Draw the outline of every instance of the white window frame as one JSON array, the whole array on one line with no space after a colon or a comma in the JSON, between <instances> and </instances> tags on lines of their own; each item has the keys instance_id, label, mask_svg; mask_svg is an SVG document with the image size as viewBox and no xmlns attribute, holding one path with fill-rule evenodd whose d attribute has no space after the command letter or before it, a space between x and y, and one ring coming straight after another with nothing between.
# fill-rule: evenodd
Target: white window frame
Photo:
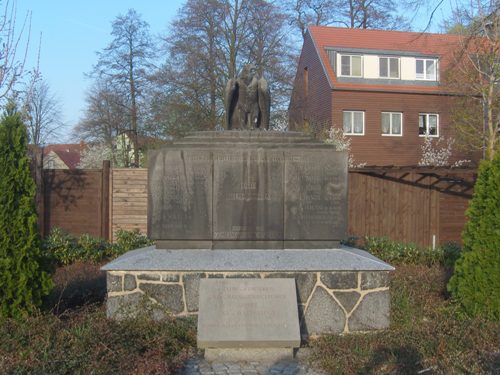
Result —
<instances>
[{"instance_id":1,"label":"white window frame","mask_svg":"<svg viewBox=\"0 0 500 375\"><path fill-rule=\"evenodd\" d=\"M420 58L416 58L415 61L415 79L417 80L434 81L438 81L438 59ZM427 75L427 68L426 70L427 61L432 61L434 64L434 77L430 79ZM419 60L423 62L423 76L418 77L417 68L417 61L420 61Z\"/></svg>"},{"instance_id":2,"label":"white window frame","mask_svg":"<svg viewBox=\"0 0 500 375\"><path fill-rule=\"evenodd\" d=\"M390 79L400 79L401 75L401 62L399 57L389 56L379 56L379 78ZM391 77L390 74L390 60L393 59L397 60L398 66L398 76L396 77ZM383 77L380 73L380 63L382 59L387 59L387 71L388 75Z\"/></svg>"},{"instance_id":3,"label":"white window frame","mask_svg":"<svg viewBox=\"0 0 500 375\"><path fill-rule=\"evenodd\" d=\"M393 112L383 111L385 112L381 112L381 126L382 128L382 116L385 114L389 114L390 118L389 133L383 133L381 128L381 131L382 136L401 137L403 136L403 113L401 112ZM393 131L393 115L396 115L394 114L400 115L401 120L400 129L400 133L398 134L394 134Z\"/></svg>"},{"instance_id":4,"label":"white window frame","mask_svg":"<svg viewBox=\"0 0 500 375\"><path fill-rule=\"evenodd\" d=\"M344 77L351 77L362 78L363 76L363 55L351 54L340 54L339 53L340 57L339 63L340 61L339 70L339 76ZM352 72L352 58L355 57L359 57L360 59L360 75L353 75ZM351 74L347 75L342 74L342 57L349 57L349 67L350 73Z\"/></svg>"},{"instance_id":5,"label":"white window frame","mask_svg":"<svg viewBox=\"0 0 500 375\"><path fill-rule=\"evenodd\" d=\"M342 128L344 132L345 135L362 136L364 136L365 124L365 111L353 110L344 110L343 113L342 124ZM354 117L354 113L361 113L362 115L362 132L360 133L355 133L354 130L354 126L353 121ZM346 113L350 113L351 131L352 132L346 132L344 129L344 114Z\"/></svg>"},{"instance_id":6,"label":"white window frame","mask_svg":"<svg viewBox=\"0 0 500 375\"><path fill-rule=\"evenodd\" d=\"M435 113L419 113L418 121L419 137L439 137L439 114ZM436 133L435 135L429 134L429 116L436 116ZM425 134L420 134L420 117L424 115L426 119L426 123Z\"/></svg>"}]
</instances>

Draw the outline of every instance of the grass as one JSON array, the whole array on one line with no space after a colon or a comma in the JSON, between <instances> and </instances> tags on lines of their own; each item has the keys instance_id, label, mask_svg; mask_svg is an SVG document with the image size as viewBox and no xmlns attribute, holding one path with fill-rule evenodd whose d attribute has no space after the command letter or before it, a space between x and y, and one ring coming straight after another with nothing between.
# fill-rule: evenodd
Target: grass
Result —
<instances>
[{"instance_id":1,"label":"grass","mask_svg":"<svg viewBox=\"0 0 500 375\"><path fill-rule=\"evenodd\" d=\"M104 276L98 269L98 265L79 263L59 268L54 276L56 287L47 300L44 312L22 321L7 319L0 320L0 374L110 374L114 373L127 374L171 374L179 367L195 345L195 325L192 319L172 319L161 322L155 322L145 319L133 319L119 322L108 320L105 313L104 300L105 283Z\"/></svg>"},{"instance_id":2,"label":"grass","mask_svg":"<svg viewBox=\"0 0 500 375\"><path fill-rule=\"evenodd\" d=\"M500 324L479 319L471 319L460 313L456 306L448 300L445 287L448 277L446 270L440 266L400 265L394 273L391 283L391 329L382 332L341 336L325 336L310 344L313 352L312 360L330 374L414 374L418 373L433 374L500 374Z\"/></svg>"},{"instance_id":3,"label":"grass","mask_svg":"<svg viewBox=\"0 0 500 375\"><path fill-rule=\"evenodd\" d=\"M48 299L43 312L24 321L0 320L0 374L168 374L174 372L194 349L197 340L194 320L172 319L162 322L137 319L119 322L107 320L104 307L105 280L97 264L77 263L59 268L54 276L56 287ZM392 321L390 330L374 333L339 336L325 336L309 344L312 351L311 360L330 374L417 374L420 370L424 374L500 374L500 327L498 323L465 317L448 298L445 287L449 276L446 269L436 265L398 265L391 282Z\"/></svg>"}]
</instances>

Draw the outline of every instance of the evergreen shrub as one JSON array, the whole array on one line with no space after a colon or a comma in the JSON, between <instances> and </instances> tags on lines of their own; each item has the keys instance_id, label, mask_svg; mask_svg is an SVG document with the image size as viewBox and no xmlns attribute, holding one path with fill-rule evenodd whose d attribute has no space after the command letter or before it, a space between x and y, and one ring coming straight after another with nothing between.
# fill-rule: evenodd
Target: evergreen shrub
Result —
<instances>
[{"instance_id":1,"label":"evergreen shrub","mask_svg":"<svg viewBox=\"0 0 500 375\"><path fill-rule=\"evenodd\" d=\"M461 257L456 261L454 274L448 285L448 289L467 313L476 316L482 316L494 320L500 320L500 151L495 156L491 161L483 160L480 166L478 177L474 189L474 194L466 214L468 218L462 237L463 241L463 249Z\"/></svg>"},{"instance_id":2,"label":"evergreen shrub","mask_svg":"<svg viewBox=\"0 0 500 375\"><path fill-rule=\"evenodd\" d=\"M53 260L53 262L59 265L68 265L77 262L84 262L97 263L108 259L112 259L130 250L148 246L154 243L146 236L140 233L138 229L130 231L119 229L116 234L116 243L110 243L104 240L93 237L88 234L82 234L78 238L70 234L59 228L54 227L42 243L47 257Z\"/></svg>"},{"instance_id":3,"label":"evergreen shrub","mask_svg":"<svg viewBox=\"0 0 500 375\"><path fill-rule=\"evenodd\" d=\"M43 297L48 294L53 286L49 270L49 265L41 250L41 244L37 228L37 217L35 205L35 185L30 170L30 160L27 154L27 130L19 115L11 106L0 120L0 286L2 290L0 294L0 316L19 318L24 317L35 311L41 305Z\"/></svg>"}]
</instances>

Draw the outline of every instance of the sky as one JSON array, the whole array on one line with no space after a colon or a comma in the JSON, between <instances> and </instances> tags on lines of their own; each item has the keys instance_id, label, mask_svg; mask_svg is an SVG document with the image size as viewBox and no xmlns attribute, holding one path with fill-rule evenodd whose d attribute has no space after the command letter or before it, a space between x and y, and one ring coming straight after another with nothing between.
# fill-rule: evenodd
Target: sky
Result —
<instances>
[{"instance_id":1,"label":"sky","mask_svg":"<svg viewBox=\"0 0 500 375\"><path fill-rule=\"evenodd\" d=\"M85 106L85 95L91 84L91 79L85 77L85 73L89 73L97 60L96 52L100 51L108 45L111 40L111 23L119 15L125 14L130 8L134 8L150 26L150 30L153 35L167 34L170 22L176 17L179 8L184 4L185 0L87 0L83 1L69 0L17 0L17 13L18 25L29 10L32 16L30 46L26 63L28 69L36 65L40 36L41 34L39 67L43 78L61 105L62 119L66 125L62 138L51 141L61 143L79 140L70 138L71 130L82 117ZM413 24L416 30L422 30L426 25L428 15L424 9L417 17ZM445 7L435 14L436 19L429 31L437 31L438 20L444 16ZM1 1L2 7L6 1Z\"/></svg>"},{"instance_id":2,"label":"sky","mask_svg":"<svg viewBox=\"0 0 500 375\"><path fill-rule=\"evenodd\" d=\"M78 141L69 138L71 130L83 115L85 104L85 95L91 84L91 79L85 77L85 73L89 73L97 61L96 53L106 47L111 40L111 23L119 15L125 14L130 8L135 9L149 25L153 35L166 34L170 23L185 0L166 0L160 1L142 0L87 0L83 1L69 0L17 0L18 25L29 10L32 14L30 46L26 67L36 66L40 33L41 37L39 68L43 78L49 85L51 91L61 104L63 119L66 125L63 138L59 140L52 140L57 142Z\"/></svg>"}]
</instances>

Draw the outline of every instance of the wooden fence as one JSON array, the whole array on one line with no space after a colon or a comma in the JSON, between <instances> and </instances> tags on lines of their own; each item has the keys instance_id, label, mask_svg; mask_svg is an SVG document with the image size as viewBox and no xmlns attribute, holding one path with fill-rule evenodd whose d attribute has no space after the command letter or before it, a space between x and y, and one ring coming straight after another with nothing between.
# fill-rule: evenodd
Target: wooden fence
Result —
<instances>
[{"instance_id":1,"label":"wooden fence","mask_svg":"<svg viewBox=\"0 0 500 375\"><path fill-rule=\"evenodd\" d=\"M466 219L464 214L471 196L476 174L475 170L466 169L456 170L427 168L362 168L349 171L349 219L349 234L357 236L383 236L402 242L411 242L426 246L438 245L450 241L458 241ZM86 233L106 239L112 239L119 228L130 230L137 227L142 233L147 233L147 169L110 169L106 163L101 170L43 170L43 187L39 190L44 198L39 206L42 234L46 235L52 227L60 227L74 234Z\"/></svg>"}]
</instances>

